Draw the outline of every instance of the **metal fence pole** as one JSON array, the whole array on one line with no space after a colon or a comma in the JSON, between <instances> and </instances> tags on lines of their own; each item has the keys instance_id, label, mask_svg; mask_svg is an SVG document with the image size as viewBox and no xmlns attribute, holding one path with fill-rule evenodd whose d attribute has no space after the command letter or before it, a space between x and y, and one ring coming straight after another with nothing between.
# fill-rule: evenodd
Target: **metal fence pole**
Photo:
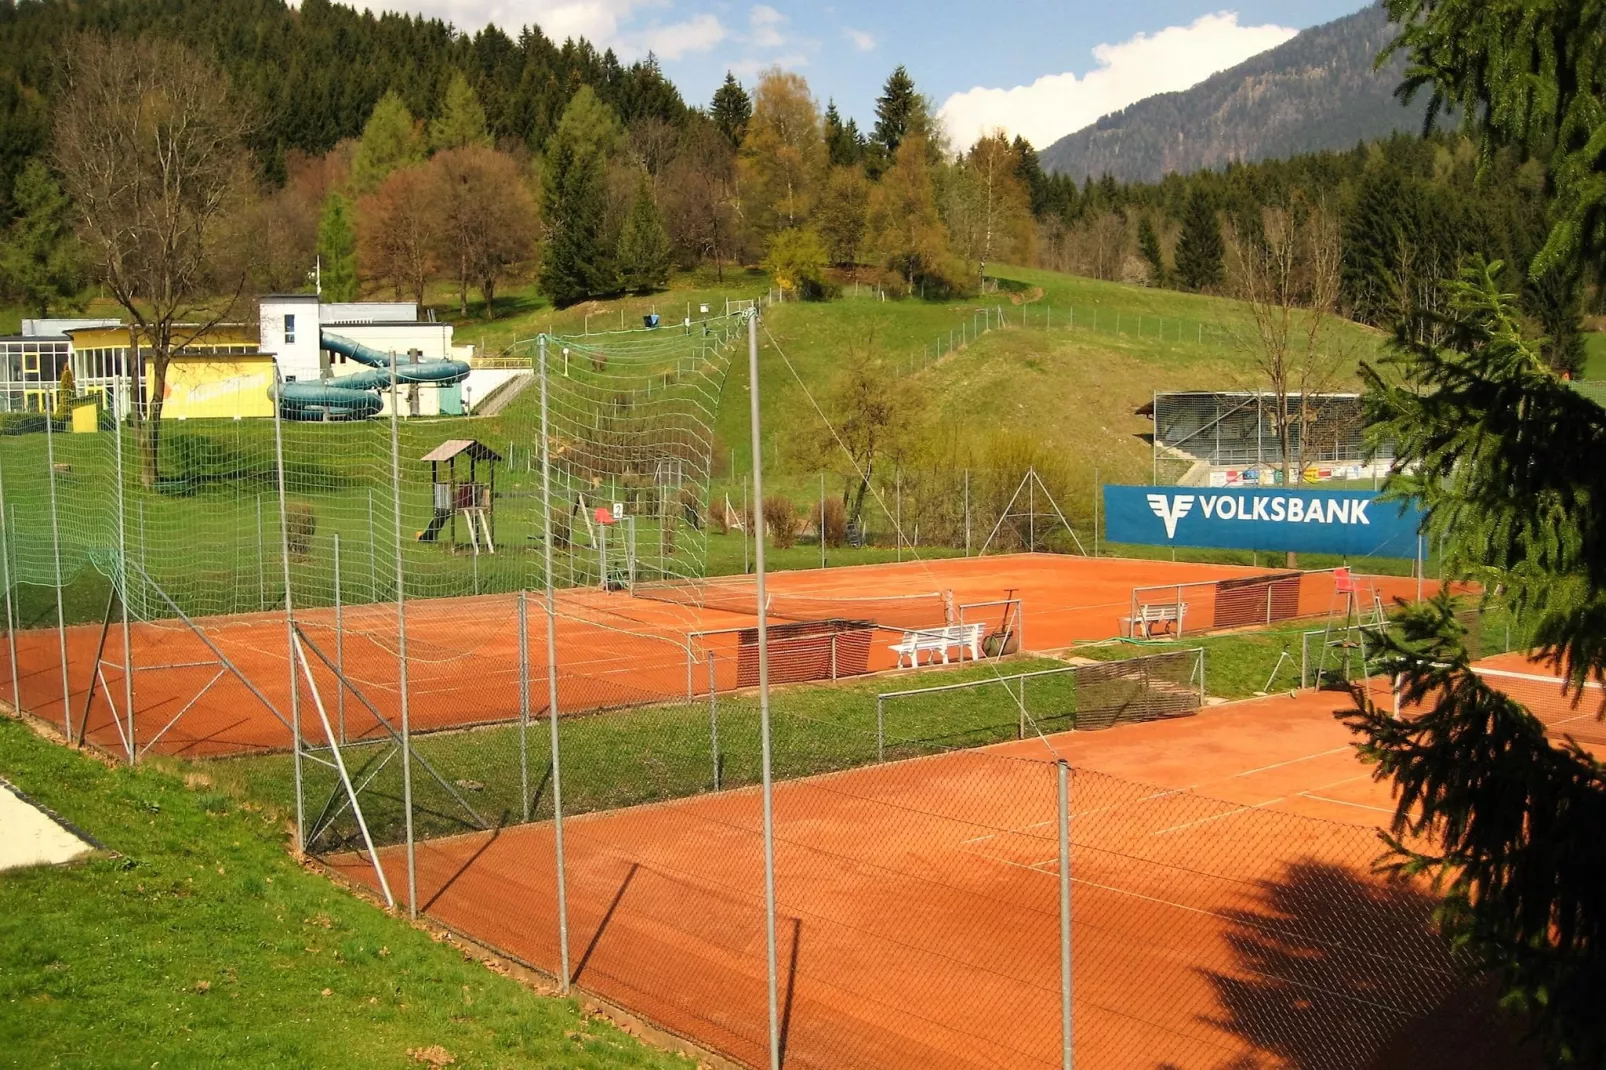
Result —
<instances>
[{"instance_id":1,"label":"metal fence pole","mask_svg":"<svg viewBox=\"0 0 1606 1070\"><path fill-rule=\"evenodd\" d=\"M708 689L708 699L710 722L710 736L713 770L713 785L715 791L719 791L721 786L721 766L719 744L715 665L714 663L715 655L713 651L708 651L706 657Z\"/></svg>"},{"instance_id":2,"label":"metal fence pole","mask_svg":"<svg viewBox=\"0 0 1606 1070\"><path fill-rule=\"evenodd\" d=\"M276 480L280 506L281 562L285 602L284 606L290 694L293 765L296 819L296 843L299 851L306 851L303 785L302 738L300 719L300 685L296 667L297 650L291 582L282 422L280 406L274 398L274 421Z\"/></svg>"},{"instance_id":3,"label":"metal fence pole","mask_svg":"<svg viewBox=\"0 0 1606 1070\"><path fill-rule=\"evenodd\" d=\"M895 470L895 506L896 510L895 525L896 529L895 536L897 551L897 560L901 562L904 535L901 521L902 513L901 477L901 467Z\"/></svg>"},{"instance_id":4,"label":"metal fence pole","mask_svg":"<svg viewBox=\"0 0 1606 1070\"><path fill-rule=\"evenodd\" d=\"M66 638L57 495L53 443L52 418L48 412L46 418L47 470L49 493L59 647L63 693L63 723L65 736L71 739L71 705L68 660Z\"/></svg>"},{"instance_id":5,"label":"metal fence pole","mask_svg":"<svg viewBox=\"0 0 1606 1070\"><path fill-rule=\"evenodd\" d=\"M756 578L758 669L761 729L762 785L765 901L767 956L769 1050L771 1070L781 1070L781 1060L776 931L775 850L773 803L772 754L767 635L767 601L765 587L765 541L761 536L756 543ZM751 314L748 323L750 394L750 425L754 498L762 502L761 416L758 365L757 317Z\"/></svg>"},{"instance_id":6,"label":"metal fence pole","mask_svg":"<svg viewBox=\"0 0 1606 1070\"><path fill-rule=\"evenodd\" d=\"M7 533L5 521L9 515L6 510L3 473L0 473L0 568L3 572L4 594L7 628L7 638L10 666L13 711L19 714L23 713L20 697L20 675L18 667L15 634L15 615L12 596L12 579L10 559L10 538Z\"/></svg>"},{"instance_id":7,"label":"metal fence pole","mask_svg":"<svg viewBox=\"0 0 1606 1070\"><path fill-rule=\"evenodd\" d=\"M390 373L391 412L390 416L391 478L394 507L394 530L399 700L403 793L409 916L417 917L416 857L412 797L412 755L410 739L410 695L408 667L402 528L402 506L399 449L399 410L397 356L394 350L390 353Z\"/></svg>"},{"instance_id":8,"label":"metal fence pole","mask_svg":"<svg viewBox=\"0 0 1606 1070\"><path fill-rule=\"evenodd\" d=\"M521 802L522 820L527 823L530 819L530 800L528 769L528 750L527 735L530 707L527 596L521 585L517 600L517 629L519 678L518 683Z\"/></svg>"},{"instance_id":9,"label":"metal fence pole","mask_svg":"<svg viewBox=\"0 0 1606 1070\"><path fill-rule=\"evenodd\" d=\"M552 559L552 503L549 412L548 342L543 334L538 341L543 554L549 725L554 819L554 843L561 971L560 992L567 994L570 982L569 942L563 833L558 690L558 666L555 634L557 619Z\"/></svg>"},{"instance_id":10,"label":"metal fence pole","mask_svg":"<svg viewBox=\"0 0 1606 1070\"><path fill-rule=\"evenodd\" d=\"M968 467L963 472L964 496L964 522L965 556L969 557L971 553L971 514L970 491L970 473Z\"/></svg>"},{"instance_id":11,"label":"metal fence pole","mask_svg":"<svg viewBox=\"0 0 1606 1070\"><path fill-rule=\"evenodd\" d=\"M884 696L878 695L876 699L876 725L877 763L884 761Z\"/></svg>"},{"instance_id":12,"label":"metal fence pole","mask_svg":"<svg viewBox=\"0 0 1606 1070\"><path fill-rule=\"evenodd\" d=\"M367 492L368 504L368 532L369 536L368 551L370 570L370 601L378 601L377 572L377 544L375 528L373 498L373 491L370 487Z\"/></svg>"},{"instance_id":13,"label":"metal fence pole","mask_svg":"<svg viewBox=\"0 0 1606 1070\"><path fill-rule=\"evenodd\" d=\"M258 493L256 501L256 515L259 585L259 610L266 611L265 548L264 530L262 516L262 496Z\"/></svg>"},{"instance_id":14,"label":"metal fence pole","mask_svg":"<svg viewBox=\"0 0 1606 1070\"><path fill-rule=\"evenodd\" d=\"M820 474L820 513L819 528L821 569L825 568L827 564L826 543L826 513L825 490L825 475L823 470Z\"/></svg>"},{"instance_id":15,"label":"metal fence pole","mask_svg":"<svg viewBox=\"0 0 1606 1070\"><path fill-rule=\"evenodd\" d=\"M135 687L130 624L129 595L130 587L128 563L126 487L122 446L123 416L119 415L114 423L116 450L115 476L117 480L119 574L123 582L119 597L122 632L125 713L128 724L127 741L131 762L135 752L135 718L134 705Z\"/></svg>"},{"instance_id":16,"label":"metal fence pole","mask_svg":"<svg viewBox=\"0 0 1606 1070\"><path fill-rule=\"evenodd\" d=\"M332 560L335 638L335 655L337 670L341 677L345 677L343 615L343 597L341 575L340 535L337 531L333 536ZM343 745L347 739L345 720L345 686L336 686L338 736Z\"/></svg>"},{"instance_id":17,"label":"metal fence pole","mask_svg":"<svg viewBox=\"0 0 1606 1070\"><path fill-rule=\"evenodd\" d=\"M1057 762L1058 800L1060 932L1062 1070L1072 1070L1074 1059L1072 1027L1072 992L1071 871L1069 828L1070 823L1069 764L1062 759Z\"/></svg>"}]
</instances>

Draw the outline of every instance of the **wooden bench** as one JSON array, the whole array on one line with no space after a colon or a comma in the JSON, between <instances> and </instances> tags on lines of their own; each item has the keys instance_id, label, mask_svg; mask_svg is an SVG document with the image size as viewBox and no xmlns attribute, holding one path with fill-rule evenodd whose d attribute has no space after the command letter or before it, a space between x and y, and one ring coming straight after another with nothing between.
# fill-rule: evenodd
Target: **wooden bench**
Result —
<instances>
[{"instance_id":1,"label":"wooden bench","mask_svg":"<svg viewBox=\"0 0 1606 1070\"><path fill-rule=\"evenodd\" d=\"M928 653L928 664L934 664L939 653L943 664L950 664L949 651L956 647L958 651L958 659L962 661L967 650L972 660L979 660L982 656L980 647L983 625L979 623L955 624L906 632L900 642L889 647L897 656L897 668L905 667L904 660L908 659L908 667L917 667L919 653Z\"/></svg>"},{"instance_id":2,"label":"wooden bench","mask_svg":"<svg viewBox=\"0 0 1606 1070\"><path fill-rule=\"evenodd\" d=\"M1140 631L1143 638L1152 638L1156 630L1180 636L1188 603L1154 603L1139 606L1136 616L1124 616L1120 618L1123 632L1130 638L1138 638Z\"/></svg>"}]
</instances>

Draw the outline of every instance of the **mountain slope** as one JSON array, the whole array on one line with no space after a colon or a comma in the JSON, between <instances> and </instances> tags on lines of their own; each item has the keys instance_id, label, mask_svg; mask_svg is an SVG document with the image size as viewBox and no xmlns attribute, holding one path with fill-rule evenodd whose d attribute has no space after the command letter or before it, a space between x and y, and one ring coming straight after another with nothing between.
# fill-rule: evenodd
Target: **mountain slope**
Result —
<instances>
[{"instance_id":1,"label":"mountain slope","mask_svg":"<svg viewBox=\"0 0 1606 1070\"><path fill-rule=\"evenodd\" d=\"M1327 149L1341 149L1400 130L1420 130L1426 98L1404 108L1391 95L1402 78L1404 56L1397 56L1381 70L1373 70L1374 59L1395 33L1383 9L1375 4L1343 18L1305 30L1290 40L1183 91L1149 97L1059 140L1039 153L1043 167L1081 179L1109 174L1122 181L1158 181L1166 172L1184 173L1237 161L1253 161Z\"/></svg>"}]
</instances>

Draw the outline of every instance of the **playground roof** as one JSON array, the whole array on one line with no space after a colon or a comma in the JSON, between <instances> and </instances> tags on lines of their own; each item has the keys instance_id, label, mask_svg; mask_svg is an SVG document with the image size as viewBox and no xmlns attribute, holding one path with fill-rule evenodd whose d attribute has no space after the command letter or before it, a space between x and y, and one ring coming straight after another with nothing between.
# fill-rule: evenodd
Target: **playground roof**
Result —
<instances>
[{"instance_id":1,"label":"playground roof","mask_svg":"<svg viewBox=\"0 0 1606 1070\"><path fill-rule=\"evenodd\" d=\"M424 456L422 460L428 462L448 461L467 452L473 460L502 461L501 456L487 446L475 440L448 440Z\"/></svg>"}]
</instances>

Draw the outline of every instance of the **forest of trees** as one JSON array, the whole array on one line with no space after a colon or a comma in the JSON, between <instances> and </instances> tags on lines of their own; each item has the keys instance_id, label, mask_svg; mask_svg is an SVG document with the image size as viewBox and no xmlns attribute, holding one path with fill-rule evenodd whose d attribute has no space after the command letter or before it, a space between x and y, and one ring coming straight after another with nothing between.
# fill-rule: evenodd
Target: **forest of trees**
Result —
<instances>
[{"instance_id":1,"label":"forest of trees","mask_svg":"<svg viewBox=\"0 0 1606 1070\"><path fill-rule=\"evenodd\" d=\"M1351 149L1195 172L1141 185L1045 173L1031 144L994 133L969 146L948 145L926 99L901 66L886 79L867 130L816 98L801 75L773 69L746 87L730 74L706 105L688 105L650 57L629 66L579 40L556 45L531 26L512 38L494 26L468 36L437 20L362 12L320 0L290 10L281 0L48 0L0 7L0 281L7 298L38 312L73 306L87 283L105 278L92 250L75 241L72 180L62 172L60 106L94 41L114 40L136 53L167 41L219 78L250 180L234 199L235 232L254 235L242 248L219 250L209 269L220 291L304 289L316 261L326 293L422 297L430 282L451 282L462 315L476 290L488 316L499 288L532 281L557 304L664 287L673 269L764 265L787 291L828 298L846 278L932 299L976 290L990 262L1026 263L1105 279L1245 296L1247 283L1233 267L1251 262L1268 213L1310 205L1337 219L1342 265L1337 311L1370 324L1397 322L1433 296L1471 250L1499 259L1556 368L1580 368L1584 279L1535 284L1526 268L1547 234L1543 165L1509 150L1496 156L1480 181L1475 146L1456 136L1397 136Z\"/></svg>"}]
</instances>

